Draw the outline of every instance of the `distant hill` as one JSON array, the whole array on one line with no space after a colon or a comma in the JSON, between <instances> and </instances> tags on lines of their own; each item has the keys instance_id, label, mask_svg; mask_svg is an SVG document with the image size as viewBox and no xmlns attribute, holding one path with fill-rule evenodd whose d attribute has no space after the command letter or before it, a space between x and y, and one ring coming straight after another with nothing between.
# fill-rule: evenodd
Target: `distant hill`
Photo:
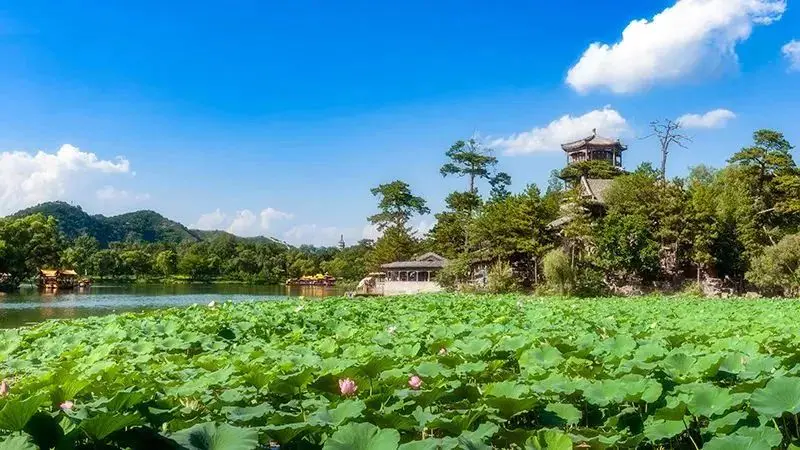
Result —
<instances>
[{"instance_id":1,"label":"distant hill","mask_svg":"<svg viewBox=\"0 0 800 450\"><path fill-rule=\"evenodd\" d=\"M60 201L43 203L17 212L11 217L22 217L39 213L57 218L61 232L70 240L85 234L95 237L104 248L111 242L131 241L136 242L172 242L170 243L209 241L222 236L228 236L238 240L261 243L271 243L289 246L284 242L268 236L240 237L222 230L202 230L190 229L180 223L169 219L154 211L142 210L109 217L101 215L90 215L80 207Z\"/></svg>"},{"instance_id":2,"label":"distant hill","mask_svg":"<svg viewBox=\"0 0 800 450\"><path fill-rule=\"evenodd\" d=\"M180 223L173 221L153 211L146 210L127 213L115 216L108 217L101 215L90 215L77 206L58 201L44 203L16 212L13 217L22 217L38 213L55 217L61 230L67 238L72 239L84 234L95 237L102 246L107 246L109 242L128 241L161 242L172 242L177 243L185 241L197 242L203 238Z\"/></svg>"}]
</instances>

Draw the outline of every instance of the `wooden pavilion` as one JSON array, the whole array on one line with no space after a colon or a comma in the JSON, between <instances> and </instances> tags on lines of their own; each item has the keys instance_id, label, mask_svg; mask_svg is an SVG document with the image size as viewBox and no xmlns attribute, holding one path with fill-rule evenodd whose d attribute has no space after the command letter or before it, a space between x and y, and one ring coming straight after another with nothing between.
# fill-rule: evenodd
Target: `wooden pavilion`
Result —
<instances>
[{"instance_id":1,"label":"wooden pavilion","mask_svg":"<svg viewBox=\"0 0 800 450\"><path fill-rule=\"evenodd\" d=\"M75 288L79 281L79 276L77 272L71 269L39 269L38 279L39 287L41 288L53 290L67 290Z\"/></svg>"},{"instance_id":2,"label":"wooden pavilion","mask_svg":"<svg viewBox=\"0 0 800 450\"><path fill-rule=\"evenodd\" d=\"M628 148L617 139L614 139L598 136L596 129L593 129L593 134L588 137L564 144L561 146L567 155L567 165L584 161L597 160L604 160L609 162L615 167L622 168L622 153Z\"/></svg>"}]
</instances>

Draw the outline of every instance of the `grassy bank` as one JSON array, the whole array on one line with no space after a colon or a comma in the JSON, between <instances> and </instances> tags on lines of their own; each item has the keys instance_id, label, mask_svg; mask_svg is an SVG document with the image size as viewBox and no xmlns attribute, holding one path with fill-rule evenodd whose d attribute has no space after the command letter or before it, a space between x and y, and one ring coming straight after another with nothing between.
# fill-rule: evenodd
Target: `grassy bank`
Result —
<instances>
[{"instance_id":1,"label":"grassy bank","mask_svg":"<svg viewBox=\"0 0 800 450\"><path fill-rule=\"evenodd\" d=\"M0 377L9 380L9 394L0 398L0 434L22 443L50 437L79 444L123 446L187 444L190 439L217 439L222 448L256 448L257 442L279 441L281 448L376 449L496 448L569 449L581 443L590 448L656 448L767 449L799 440L800 393L799 302L766 300L622 299L581 300L499 296L431 295L367 300L288 301L221 305L39 324L31 328L0 331Z\"/></svg>"}]
</instances>

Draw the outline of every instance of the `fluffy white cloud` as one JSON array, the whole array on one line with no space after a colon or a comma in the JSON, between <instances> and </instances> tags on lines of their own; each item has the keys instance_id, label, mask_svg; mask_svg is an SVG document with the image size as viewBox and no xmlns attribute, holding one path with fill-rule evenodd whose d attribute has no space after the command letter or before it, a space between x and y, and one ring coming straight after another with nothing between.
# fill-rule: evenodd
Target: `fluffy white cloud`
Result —
<instances>
[{"instance_id":1,"label":"fluffy white cloud","mask_svg":"<svg viewBox=\"0 0 800 450\"><path fill-rule=\"evenodd\" d=\"M285 212L269 207L261 211L260 216L261 222L261 226L263 230L269 230L273 222L283 220L293 219L293 214Z\"/></svg>"},{"instance_id":2,"label":"fluffy white cloud","mask_svg":"<svg viewBox=\"0 0 800 450\"><path fill-rule=\"evenodd\" d=\"M217 230L221 228L227 216L218 208L216 210L210 213L204 214L199 217L197 221L192 227L203 230Z\"/></svg>"},{"instance_id":3,"label":"fluffy white cloud","mask_svg":"<svg viewBox=\"0 0 800 450\"><path fill-rule=\"evenodd\" d=\"M308 244L320 246L327 246L329 247L338 245L339 240L343 234L348 234L336 227L330 226L322 226L315 224L301 224L293 227L284 233L284 237L286 241L292 244Z\"/></svg>"},{"instance_id":4,"label":"fluffy white cloud","mask_svg":"<svg viewBox=\"0 0 800 450\"><path fill-rule=\"evenodd\" d=\"M736 60L735 46L739 43L749 38L755 25L768 24L780 19L786 8L786 0L678 0L675 4L650 19L633 20L623 31L621 39L612 45L596 42L590 45L577 64L569 70L566 81L575 90L582 93L597 88L606 88L616 93L626 93L635 92L657 83L677 80L705 71L712 70L726 59Z\"/></svg>"},{"instance_id":5,"label":"fluffy white cloud","mask_svg":"<svg viewBox=\"0 0 800 450\"><path fill-rule=\"evenodd\" d=\"M270 230L274 222L293 218L292 214L280 211L274 208L268 207L257 214L248 209L241 210L236 212L228 222L228 215L218 208L214 211L206 214L201 215L193 226L196 228L204 230L213 230L224 229L230 233L242 236L253 236L258 235Z\"/></svg>"},{"instance_id":6,"label":"fluffy white cloud","mask_svg":"<svg viewBox=\"0 0 800 450\"><path fill-rule=\"evenodd\" d=\"M703 114L686 114L678 118L677 121L685 128L720 128L725 126L727 122L735 118L736 116L732 111L725 109L716 109Z\"/></svg>"},{"instance_id":7,"label":"fluffy white cloud","mask_svg":"<svg viewBox=\"0 0 800 450\"><path fill-rule=\"evenodd\" d=\"M247 235L251 234L257 221L256 215L252 211L245 209L246 210L237 211L231 223L227 229L228 232L237 235Z\"/></svg>"},{"instance_id":8,"label":"fluffy white cloud","mask_svg":"<svg viewBox=\"0 0 800 450\"><path fill-rule=\"evenodd\" d=\"M82 151L77 147L67 144L54 153L40 151L34 154L21 151L0 153L0 214L7 214L21 208L46 201L62 199L75 191L78 184L85 184L93 174L121 174L130 172L130 162L120 156L115 160L101 160L96 154Z\"/></svg>"},{"instance_id":9,"label":"fluffy white cloud","mask_svg":"<svg viewBox=\"0 0 800 450\"><path fill-rule=\"evenodd\" d=\"M505 138L494 140L491 145L504 150L506 154L515 155L560 150L561 144L579 139L591 135L593 129L597 129L598 134L609 137L616 137L628 133L629 126L625 118L617 111L607 106L601 110L595 110L580 116L565 115L558 119L551 122L546 126L537 128Z\"/></svg>"},{"instance_id":10,"label":"fluffy white cloud","mask_svg":"<svg viewBox=\"0 0 800 450\"><path fill-rule=\"evenodd\" d=\"M792 40L786 44L782 47L782 53L789 63L790 65L790 70L796 71L800 71L800 41L796 40Z\"/></svg>"},{"instance_id":11,"label":"fluffy white cloud","mask_svg":"<svg viewBox=\"0 0 800 450\"><path fill-rule=\"evenodd\" d=\"M135 201L144 201L150 199L150 195L146 193L133 193L129 191L118 189L110 185L106 185L95 192L97 199L104 201L126 202Z\"/></svg>"}]
</instances>

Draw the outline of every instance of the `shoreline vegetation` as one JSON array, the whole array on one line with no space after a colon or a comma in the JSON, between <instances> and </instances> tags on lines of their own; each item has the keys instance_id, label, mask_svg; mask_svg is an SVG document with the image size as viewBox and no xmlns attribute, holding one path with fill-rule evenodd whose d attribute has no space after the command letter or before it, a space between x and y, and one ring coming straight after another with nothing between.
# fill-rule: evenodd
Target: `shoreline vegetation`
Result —
<instances>
[{"instance_id":1,"label":"shoreline vegetation","mask_svg":"<svg viewBox=\"0 0 800 450\"><path fill-rule=\"evenodd\" d=\"M435 294L379 299L331 298L325 301L293 300L220 304L59 321L0 331L0 448L150 448L194 447L191 442L216 442L220 448L254 449L269 445L287 449L340 450L358 448L393 450L475 448L656 448L761 449L786 448L800 439L796 425L800 411L800 378L797 373L800 302L762 299L745 301L675 298L538 298L516 295Z\"/></svg>"},{"instance_id":2,"label":"shoreline vegetation","mask_svg":"<svg viewBox=\"0 0 800 450\"><path fill-rule=\"evenodd\" d=\"M43 268L64 267L101 278L200 282L225 281L275 285L304 275L325 274L354 283L389 262L405 260L432 251L449 260L437 280L448 289L457 291L516 292L585 296L632 295L654 292L696 292L711 296L751 295L795 297L800 293L800 171L792 155L793 147L779 131L765 129L754 132L752 142L732 153L725 166L717 169L701 165L690 168L687 176L668 178L664 162L669 149L665 147L660 171L647 162L628 172L603 159L577 160L554 172L545 190L531 184L516 193L511 191L511 177L500 169L493 151L475 138L456 142L445 153L447 161L438 172L444 177L464 178L466 190L450 193L430 232L420 234L410 226L412 218L431 213L426 201L400 179L370 189L377 202L377 212L366 219L382 233L378 239L329 247L293 246L269 237L241 238L222 231L191 230L152 211L140 211L112 217L94 216L63 202L45 203L0 220L0 289L13 289ZM670 123L672 133L681 125Z\"/></svg>"}]
</instances>

